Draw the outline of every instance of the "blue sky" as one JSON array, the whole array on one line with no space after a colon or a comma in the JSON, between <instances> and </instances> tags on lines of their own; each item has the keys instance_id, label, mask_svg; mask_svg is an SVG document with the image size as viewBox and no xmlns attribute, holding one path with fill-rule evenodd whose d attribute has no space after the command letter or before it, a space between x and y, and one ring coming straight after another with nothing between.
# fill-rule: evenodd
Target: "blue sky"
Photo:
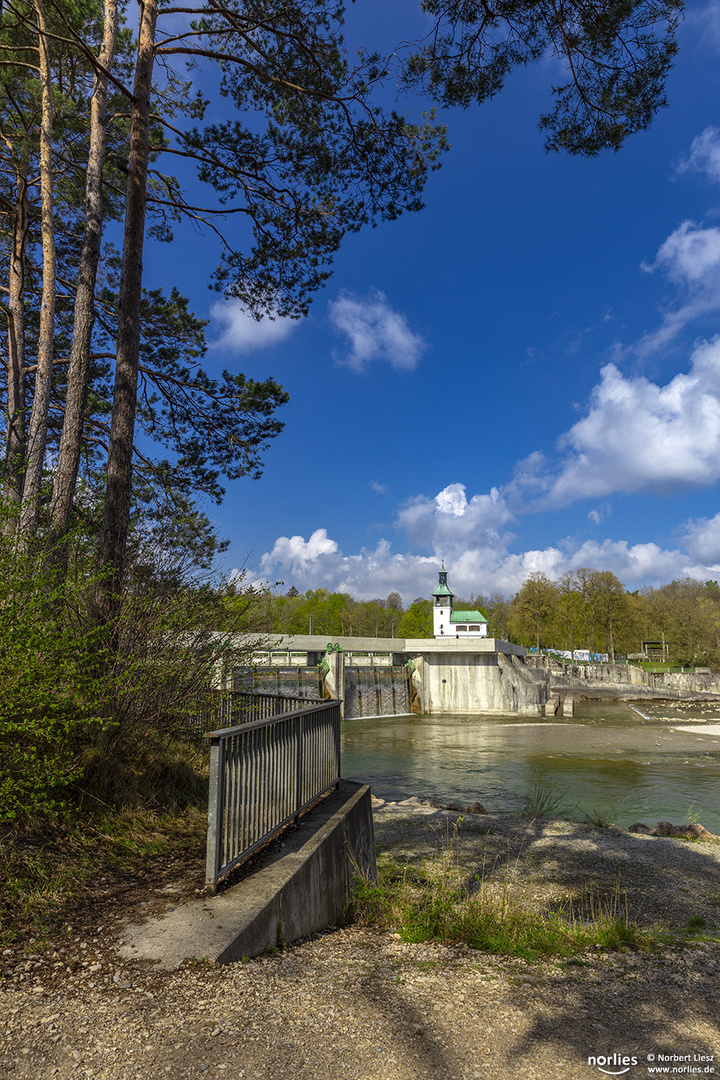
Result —
<instances>
[{"instance_id":1,"label":"blue sky","mask_svg":"<svg viewBox=\"0 0 720 1080\"><path fill-rule=\"evenodd\" d=\"M223 506L208 508L222 535L231 539L225 570L246 567L250 577L301 589L325 587L368 599L399 590L407 603L432 591L441 557L457 594L513 593L532 571L556 577L576 566L610 569L631 589L684 576L720 577L720 6L692 2L680 34L680 53L668 85L670 107L618 153L588 160L546 155L537 125L558 74L548 63L512 75L502 96L482 108L444 113L452 148L427 185L424 211L349 238L335 260L333 276L303 322L254 321L206 288L219 253L211 237L180 231L173 245L151 247L146 260L148 286L176 284L190 296L196 313L210 317L208 366L277 378L290 393L283 432L266 452L263 479L230 482ZM389 25L386 4L357 0L349 31L371 46L415 34L423 25L412 0L396 0Z\"/></svg>"}]
</instances>

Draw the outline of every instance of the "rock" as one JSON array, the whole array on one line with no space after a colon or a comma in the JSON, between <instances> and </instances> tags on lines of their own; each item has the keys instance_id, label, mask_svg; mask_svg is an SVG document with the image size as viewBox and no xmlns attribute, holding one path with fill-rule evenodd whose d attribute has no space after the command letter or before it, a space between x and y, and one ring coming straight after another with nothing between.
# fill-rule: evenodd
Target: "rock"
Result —
<instances>
[{"instance_id":1,"label":"rock","mask_svg":"<svg viewBox=\"0 0 720 1080\"><path fill-rule=\"evenodd\" d=\"M427 805L435 809L440 808L440 805L437 799L433 798L428 801Z\"/></svg>"},{"instance_id":2,"label":"rock","mask_svg":"<svg viewBox=\"0 0 720 1080\"><path fill-rule=\"evenodd\" d=\"M711 833L698 823L675 825L664 821L658 823L652 831L653 835L665 837L689 839L696 839L702 837L712 837Z\"/></svg>"},{"instance_id":3,"label":"rock","mask_svg":"<svg viewBox=\"0 0 720 1080\"><path fill-rule=\"evenodd\" d=\"M686 828L686 832L692 837L709 837L713 835L704 827L698 823L691 823Z\"/></svg>"},{"instance_id":4,"label":"rock","mask_svg":"<svg viewBox=\"0 0 720 1080\"><path fill-rule=\"evenodd\" d=\"M664 836L666 837L671 835L673 827L671 823L663 821L658 823L652 831L655 836Z\"/></svg>"},{"instance_id":5,"label":"rock","mask_svg":"<svg viewBox=\"0 0 720 1080\"><path fill-rule=\"evenodd\" d=\"M643 823L637 822L629 827L628 831L631 833L638 833L646 835L652 835L653 831L650 827Z\"/></svg>"},{"instance_id":6,"label":"rock","mask_svg":"<svg viewBox=\"0 0 720 1080\"><path fill-rule=\"evenodd\" d=\"M460 804L456 803L451 803L445 805L444 809L449 811L458 812L463 812L463 808Z\"/></svg>"},{"instance_id":7,"label":"rock","mask_svg":"<svg viewBox=\"0 0 720 1080\"><path fill-rule=\"evenodd\" d=\"M467 813L480 814L487 814L487 811L481 803L477 802L473 802L467 806Z\"/></svg>"}]
</instances>

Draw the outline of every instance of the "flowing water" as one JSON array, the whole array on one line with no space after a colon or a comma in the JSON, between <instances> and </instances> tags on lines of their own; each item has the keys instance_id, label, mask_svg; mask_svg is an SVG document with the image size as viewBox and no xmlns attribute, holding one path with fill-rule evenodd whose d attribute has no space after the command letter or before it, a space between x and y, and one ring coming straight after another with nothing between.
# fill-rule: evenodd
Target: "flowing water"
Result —
<instances>
[{"instance_id":1,"label":"flowing water","mask_svg":"<svg viewBox=\"0 0 720 1080\"><path fill-rule=\"evenodd\" d=\"M376 717L395 717L410 712L410 691L408 670L403 666L386 667L347 665L345 669L345 718Z\"/></svg>"},{"instance_id":2,"label":"flowing water","mask_svg":"<svg viewBox=\"0 0 720 1080\"><path fill-rule=\"evenodd\" d=\"M375 795L396 800L412 796L464 803L480 801L489 812L521 810L527 796L542 788L560 802L557 813L575 817L599 815L625 827L639 820L653 826L659 819L679 824L688 819L698 820L712 832L720 834L720 704L644 703L636 708L621 703L587 702L578 705L574 719L550 721L506 717L410 716L347 720L343 726L343 776L371 783Z\"/></svg>"}]
</instances>

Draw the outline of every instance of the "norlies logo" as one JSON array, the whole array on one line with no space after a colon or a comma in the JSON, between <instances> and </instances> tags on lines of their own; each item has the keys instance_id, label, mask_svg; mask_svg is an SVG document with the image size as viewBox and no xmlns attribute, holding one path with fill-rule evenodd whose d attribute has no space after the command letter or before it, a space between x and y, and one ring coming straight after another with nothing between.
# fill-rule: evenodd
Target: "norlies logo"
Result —
<instances>
[{"instance_id":1,"label":"norlies logo","mask_svg":"<svg viewBox=\"0 0 720 1080\"><path fill-rule=\"evenodd\" d=\"M628 1072L630 1067L638 1064L638 1058L635 1056L623 1055L616 1053L609 1056L600 1055L594 1056L589 1056L587 1060L588 1064L597 1067L599 1071L611 1076L619 1076Z\"/></svg>"}]
</instances>

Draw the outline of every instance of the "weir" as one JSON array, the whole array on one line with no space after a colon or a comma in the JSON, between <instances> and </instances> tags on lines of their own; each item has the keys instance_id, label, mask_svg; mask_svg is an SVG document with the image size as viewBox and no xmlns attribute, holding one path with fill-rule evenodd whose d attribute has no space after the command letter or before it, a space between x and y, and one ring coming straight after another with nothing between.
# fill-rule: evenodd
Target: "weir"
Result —
<instances>
[{"instance_id":1,"label":"weir","mask_svg":"<svg viewBox=\"0 0 720 1080\"><path fill-rule=\"evenodd\" d=\"M345 664L345 719L356 718L405 715L411 712L410 670L405 666L392 665L388 667L349 665Z\"/></svg>"},{"instance_id":2,"label":"weir","mask_svg":"<svg viewBox=\"0 0 720 1080\"><path fill-rule=\"evenodd\" d=\"M473 715L479 713L542 716L548 696L548 673L525 667L525 648L493 638L459 639L404 639L336 637L332 642L319 635L268 636L254 658L254 667L235 672L231 685L235 689L265 689L291 696L332 698L340 701L344 718L417 714Z\"/></svg>"}]
</instances>

